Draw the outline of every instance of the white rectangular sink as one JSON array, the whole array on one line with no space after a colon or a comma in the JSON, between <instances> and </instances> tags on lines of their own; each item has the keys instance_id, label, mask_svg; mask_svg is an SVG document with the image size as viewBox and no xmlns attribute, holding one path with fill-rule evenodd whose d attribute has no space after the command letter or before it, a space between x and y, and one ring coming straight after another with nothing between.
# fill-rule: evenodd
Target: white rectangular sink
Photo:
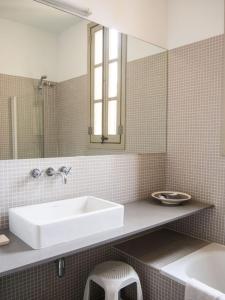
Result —
<instances>
[{"instance_id":1,"label":"white rectangular sink","mask_svg":"<svg viewBox=\"0 0 225 300\"><path fill-rule=\"evenodd\" d=\"M124 209L123 205L90 196L82 197L34 205L11 208L9 211L9 225L10 231L16 235L26 243L35 249L38 249L73 240L112 229L123 226Z\"/></svg>"}]
</instances>

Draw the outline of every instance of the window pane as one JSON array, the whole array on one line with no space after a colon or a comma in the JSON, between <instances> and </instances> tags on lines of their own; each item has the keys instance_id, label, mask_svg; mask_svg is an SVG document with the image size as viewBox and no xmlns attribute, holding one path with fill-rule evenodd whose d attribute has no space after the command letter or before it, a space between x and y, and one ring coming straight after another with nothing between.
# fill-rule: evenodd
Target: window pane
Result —
<instances>
[{"instance_id":1,"label":"window pane","mask_svg":"<svg viewBox=\"0 0 225 300\"><path fill-rule=\"evenodd\" d=\"M115 59L119 58L118 57L118 53L119 39L119 35L121 35L117 32L119 31L113 30L115 29L110 29L109 32L109 58L110 60Z\"/></svg>"},{"instance_id":2,"label":"window pane","mask_svg":"<svg viewBox=\"0 0 225 300\"><path fill-rule=\"evenodd\" d=\"M101 100L102 98L102 66L100 67L95 68L94 73L94 100Z\"/></svg>"},{"instance_id":3,"label":"window pane","mask_svg":"<svg viewBox=\"0 0 225 300\"><path fill-rule=\"evenodd\" d=\"M108 135L116 135L117 133L117 100L112 100L108 102Z\"/></svg>"},{"instance_id":4,"label":"window pane","mask_svg":"<svg viewBox=\"0 0 225 300\"><path fill-rule=\"evenodd\" d=\"M95 65L98 64L102 63L103 51L103 30L98 30L100 31L95 32Z\"/></svg>"},{"instance_id":5,"label":"window pane","mask_svg":"<svg viewBox=\"0 0 225 300\"><path fill-rule=\"evenodd\" d=\"M118 76L118 62L114 62L109 64L109 86L108 97L110 98L115 97L117 96L117 92Z\"/></svg>"},{"instance_id":6,"label":"window pane","mask_svg":"<svg viewBox=\"0 0 225 300\"><path fill-rule=\"evenodd\" d=\"M97 102L99 103L94 103L94 135L102 135L102 102Z\"/></svg>"}]
</instances>

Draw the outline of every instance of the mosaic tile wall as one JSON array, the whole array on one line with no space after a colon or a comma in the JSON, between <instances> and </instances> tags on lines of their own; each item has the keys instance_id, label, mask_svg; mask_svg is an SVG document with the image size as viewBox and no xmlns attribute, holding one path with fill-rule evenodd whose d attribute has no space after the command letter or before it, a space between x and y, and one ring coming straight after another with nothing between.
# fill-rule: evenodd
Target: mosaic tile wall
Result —
<instances>
[{"instance_id":1,"label":"mosaic tile wall","mask_svg":"<svg viewBox=\"0 0 225 300\"><path fill-rule=\"evenodd\" d=\"M225 157L221 155L221 116L225 120L221 113L222 94L223 84L224 46L224 37L222 35L215 37L173 50L169 52L169 86L168 121L168 143L167 166L167 189L172 189L183 191L191 194L196 200L215 204L215 210L209 210L207 214L203 213L190 217L185 220L177 222L173 225L173 228L201 238L225 244Z\"/></svg>"},{"instance_id":2,"label":"mosaic tile wall","mask_svg":"<svg viewBox=\"0 0 225 300\"><path fill-rule=\"evenodd\" d=\"M159 271L142 263L133 257L124 254L120 251L118 249L112 248L112 257L125 262L131 265L135 269L139 276L141 283L143 294L144 300L184 300L184 290L185 292L184 286L179 284L168 278L162 275L161 275ZM124 295L124 299L131 300L136 300L136 288L126 288Z\"/></svg>"},{"instance_id":3,"label":"mosaic tile wall","mask_svg":"<svg viewBox=\"0 0 225 300\"><path fill-rule=\"evenodd\" d=\"M127 68L126 104L126 151L137 153L159 153L166 152L167 100L167 52L162 52L162 53L136 60L128 63Z\"/></svg>"},{"instance_id":4,"label":"mosaic tile wall","mask_svg":"<svg viewBox=\"0 0 225 300\"><path fill-rule=\"evenodd\" d=\"M0 191L1 195L0 204L0 228L6 228L8 225L7 216L9 207L38 203L86 195L91 195L120 203L126 203L146 198L150 196L151 192L160 188L165 185L165 154L127 155L105 156L96 156L65 158L53 158L41 160L37 159L32 160L0 161ZM44 176L38 179L31 178L29 172L34 168L46 169L51 166L57 169L63 165L72 167L72 171L68 178L68 183L64 185L60 176L58 177L48 177Z\"/></svg>"},{"instance_id":5,"label":"mosaic tile wall","mask_svg":"<svg viewBox=\"0 0 225 300\"><path fill-rule=\"evenodd\" d=\"M88 83L87 76L86 75L64 81L57 84L57 88L56 105L58 120L58 135L59 155L63 156L86 155L88 148L88 114L89 110L88 103Z\"/></svg>"},{"instance_id":6,"label":"mosaic tile wall","mask_svg":"<svg viewBox=\"0 0 225 300\"><path fill-rule=\"evenodd\" d=\"M34 80L21 77L5 75L0 73L0 107L1 107L0 111L1 116L0 121L0 136L1 140L0 147L0 159L11 159L13 154L12 145L12 116L11 112L12 108L10 101L10 97L17 96L17 99L19 102L17 106L20 108L22 103L21 99L22 99L29 104L34 101ZM26 131L26 135L28 136L28 139L31 138L31 133L33 130L31 123L29 127ZM23 123L26 130L26 120ZM21 136L20 132L18 127L18 135ZM18 147L20 151L21 144L19 144ZM32 101L25 101L30 98ZM33 143L37 142L34 139ZM24 145L27 144L25 140ZM28 109L31 107L28 105Z\"/></svg>"},{"instance_id":7,"label":"mosaic tile wall","mask_svg":"<svg viewBox=\"0 0 225 300\"><path fill-rule=\"evenodd\" d=\"M88 275L95 265L105 260L113 259L112 252L110 245L105 247L97 248L93 250L89 250L77 255L71 256L66 258L65 263L66 269L64 278L58 278L56 274L56 267L54 262L49 263L28 269L28 270L4 277L0 279L0 299L3 300L82 300L85 285ZM97 300L96 298L92 298L92 300Z\"/></svg>"},{"instance_id":8,"label":"mosaic tile wall","mask_svg":"<svg viewBox=\"0 0 225 300\"><path fill-rule=\"evenodd\" d=\"M110 244L104 246L86 251L79 254L68 257L65 259L66 267L65 277L59 279L56 274L56 267L54 262L31 268L25 271L16 273L12 275L6 276L0 279L0 300L82 300L86 281L89 274L96 264L109 260L120 260L132 265L139 275L143 292L144 300L184 300L184 287L163 276L156 270L141 263L132 257L125 255L116 249ZM125 289L122 295L124 300L136 300L136 288L132 286ZM91 296L91 300L100 300L102 295L101 291L92 288Z\"/></svg>"}]
</instances>

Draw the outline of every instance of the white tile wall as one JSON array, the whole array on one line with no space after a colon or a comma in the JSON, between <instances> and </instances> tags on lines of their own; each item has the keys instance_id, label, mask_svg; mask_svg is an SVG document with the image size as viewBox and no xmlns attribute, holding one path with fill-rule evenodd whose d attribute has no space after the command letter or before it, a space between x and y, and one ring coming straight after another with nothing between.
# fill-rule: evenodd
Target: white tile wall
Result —
<instances>
[{"instance_id":1,"label":"white tile wall","mask_svg":"<svg viewBox=\"0 0 225 300\"><path fill-rule=\"evenodd\" d=\"M93 195L117 202L121 203L125 203L134 201L149 197L152 191L159 189L165 184L165 154L135 155L123 155L77 157L71 158L58 158L9 161L0 161L0 191L1 195L0 202L0 228L4 228L8 226L8 208L10 207L37 203L62 199L84 195ZM29 173L32 169L37 167L43 170L51 166L57 169L64 165L72 167L72 171L68 178L68 183L63 185L61 177L54 178L45 176L38 179L31 178Z\"/></svg>"}]
</instances>

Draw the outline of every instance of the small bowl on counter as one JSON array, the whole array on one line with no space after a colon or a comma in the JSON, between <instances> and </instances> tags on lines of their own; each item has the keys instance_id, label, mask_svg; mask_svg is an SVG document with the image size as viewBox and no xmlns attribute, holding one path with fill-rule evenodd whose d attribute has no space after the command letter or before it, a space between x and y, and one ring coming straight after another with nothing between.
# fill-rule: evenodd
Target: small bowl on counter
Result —
<instances>
[{"instance_id":1,"label":"small bowl on counter","mask_svg":"<svg viewBox=\"0 0 225 300\"><path fill-rule=\"evenodd\" d=\"M159 191L158 192L154 192L151 196L155 199L159 201L163 204L168 205L179 205L191 199L191 195L187 194L187 193L172 191Z\"/></svg>"}]
</instances>

